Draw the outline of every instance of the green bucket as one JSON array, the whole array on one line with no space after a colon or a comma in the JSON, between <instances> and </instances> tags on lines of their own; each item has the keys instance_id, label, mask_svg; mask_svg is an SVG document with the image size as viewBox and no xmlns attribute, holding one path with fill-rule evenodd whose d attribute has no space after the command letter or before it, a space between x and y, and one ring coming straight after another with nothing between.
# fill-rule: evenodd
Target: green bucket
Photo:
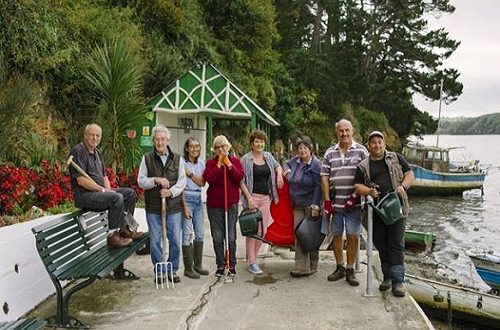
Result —
<instances>
[{"instance_id":1,"label":"green bucket","mask_svg":"<svg viewBox=\"0 0 500 330\"><path fill-rule=\"evenodd\" d=\"M386 226L387 225L391 225L397 222L403 218L402 207L398 196L395 191L390 191L385 197L380 200L378 204L374 206L374 209Z\"/></svg>"},{"instance_id":2,"label":"green bucket","mask_svg":"<svg viewBox=\"0 0 500 330\"><path fill-rule=\"evenodd\" d=\"M245 209L240 213L238 220L239 222L242 236L248 236L252 237L258 234L259 226L259 222L262 222L262 214L260 210L256 209L252 211Z\"/></svg>"}]
</instances>

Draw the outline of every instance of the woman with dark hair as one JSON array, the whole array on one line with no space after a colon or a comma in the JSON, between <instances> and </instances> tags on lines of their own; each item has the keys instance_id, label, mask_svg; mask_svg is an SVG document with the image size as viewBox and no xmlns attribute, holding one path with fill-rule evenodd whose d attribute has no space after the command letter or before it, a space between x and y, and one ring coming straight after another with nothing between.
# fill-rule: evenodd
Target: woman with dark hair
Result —
<instances>
[{"instance_id":1,"label":"woman with dark hair","mask_svg":"<svg viewBox=\"0 0 500 330\"><path fill-rule=\"evenodd\" d=\"M289 192L293 207L294 219L295 229L300 221L307 216L315 218L320 216L321 188L320 176L321 166L320 162L313 152L313 143L309 137L305 136L296 141L297 155L285 163L284 168L284 174L287 178L289 182ZM295 267L290 271L291 277L298 277L311 275L317 271L319 258L319 252L315 251L308 253L303 252L301 247L297 239L295 239Z\"/></svg>"},{"instance_id":2,"label":"woman with dark hair","mask_svg":"<svg viewBox=\"0 0 500 330\"><path fill-rule=\"evenodd\" d=\"M200 144L194 137L190 137L185 141L184 148L184 155L183 159L186 177L186 187L183 194L184 200L184 219L182 227L182 247L184 266L184 275L190 278L197 279L202 275L208 275L208 270L203 269L202 265L203 251L204 227L204 220L203 207L201 195L202 187L206 184L203 176L203 172L205 168L205 162L199 158L201 150Z\"/></svg>"},{"instance_id":3,"label":"woman with dark hair","mask_svg":"<svg viewBox=\"0 0 500 330\"><path fill-rule=\"evenodd\" d=\"M260 235L264 236L268 227L271 222L270 207L272 199L275 203L279 202L277 188L283 187L283 181L282 168L270 152L264 151L265 144L267 139L266 133L260 130L255 130L250 134L249 139L251 151L244 155L241 160L245 175L241 185L241 189L244 197L242 200L243 207L252 210L257 208L262 212L263 227L263 231ZM256 260L259 250L262 245L262 241L247 236L246 241L246 255L248 266L248 271L253 274L258 275L263 274Z\"/></svg>"}]
</instances>

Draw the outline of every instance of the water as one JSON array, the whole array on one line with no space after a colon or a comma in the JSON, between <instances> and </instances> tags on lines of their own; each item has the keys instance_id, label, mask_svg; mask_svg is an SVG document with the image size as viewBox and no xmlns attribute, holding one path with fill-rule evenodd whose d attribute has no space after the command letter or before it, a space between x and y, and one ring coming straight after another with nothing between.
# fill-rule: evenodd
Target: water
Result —
<instances>
[{"instance_id":1,"label":"water","mask_svg":"<svg viewBox=\"0 0 500 330\"><path fill-rule=\"evenodd\" d=\"M449 135L440 135L439 147L465 146L465 149L458 149L450 151L450 159L455 160L478 159L481 163L490 165L484 184L484 196L479 190L464 192L463 196L445 197L411 197L411 209L408 221L408 229L431 232L435 234L437 238L436 245L431 256L439 265L438 271L449 278L456 280L460 283L487 291L489 287L483 283L475 271L472 263L464 251L475 249L493 251L500 255L500 245L498 241L500 234L500 135L453 136ZM423 143L427 145L436 145L436 135L424 136Z\"/></svg>"}]
</instances>

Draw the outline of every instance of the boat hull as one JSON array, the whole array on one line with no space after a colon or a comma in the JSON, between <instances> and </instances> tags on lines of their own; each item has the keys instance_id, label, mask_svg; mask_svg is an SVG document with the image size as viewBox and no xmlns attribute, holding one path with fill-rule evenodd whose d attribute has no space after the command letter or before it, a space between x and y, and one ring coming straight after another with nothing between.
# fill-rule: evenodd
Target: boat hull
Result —
<instances>
[{"instance_id":1,"label":"boat hull","mask_svg":"<svg viewBox=\"0 0 500 330\"><path fill-rule=\"evenodd\" d=\"M485 177L485 173L443 173L431 171L416 165L411 165L415 178L411 188L408 192L410 195L417 196L442 196L461 195L464 191L474 189L479 189L483 187Z\"/></svg>"},{"instance_id":2,"label":"boat hull","mask_svg":"<svg viewBox=\"0 0 500 330\"><path fill-rule=\"evenodd\" d=\"M404 237L405 239L405 249L412 251L423 252L428 249L432 250L435 244L436 239L435 235L427 232L422 232L407 230Z\"/></svg>"},{"instance_id":3,"label":"boat hull","mask_svg":"<svg viewBox=\"0 0 500 330\"><path fill-rule=\"evenodd\" d=\"M500 328L500 297L493 295L480 292L471 289L439 282L407 274L405 281L405 285L408 291L424 310L430 311L435 315L446 319L450 305L452 312L452 316L454 320L462 320L483 325L489 328ZM450 302L448 305L448 298Z\"/></svg>"},{"instance_id":4,"label":"boat hull","mask_svg":"<svg viewBox=\"0 0 500 330\"><path fill-rule=\"evenodd\" d=\"M485 283L492 288L500 292L500 257L490 254L468 254L468 255L472 261L475 267L478 274Z\"/></svg>"}]
</instances>

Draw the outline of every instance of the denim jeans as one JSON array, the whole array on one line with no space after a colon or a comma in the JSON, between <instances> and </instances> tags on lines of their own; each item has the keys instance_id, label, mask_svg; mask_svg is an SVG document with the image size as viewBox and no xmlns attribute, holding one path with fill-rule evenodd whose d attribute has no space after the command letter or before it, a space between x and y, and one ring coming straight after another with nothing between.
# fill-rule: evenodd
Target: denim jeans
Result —
<instances>
[{"instance_id":1,"label":"denim jeans","mask_svg":"<svg viewBox=\"0 0 500 330\"><path fill-rule=\"evenodd\" d=\"M196 242L203 242L204 238L204 221L203 206L202 202L201 195L197 194L191 194L185 193L184 197L186 204L192 215L192 219L184 219L182 227L182 245L186 246L192 244L193 240Z\"/></svg>"},{"instance_id":2,"label":"denim jeans","mask_svg":"<svg viewBox=\"0 0 500 330\"><path fill-rule=\"evenodd\" d=\"M218 268L224 268L225 262L225 249L224 245L225 237L225 212L223 208L218 208L208 207L207 210L213 242L214 249L216 256L216 263ZM230 267L236 266L236 227L238 212L238 204L233 204L228 209L228 233L230 261Z\"/></svg>"},{"instance_id":3,"label":"denim jeans","mask_svg":"<svg viewBox=\"0 0 500 330\"><path fill-rule=\"evenodd\" d=\"M171 214L167 214L167 228L168 250L168 261L172 263L173 271L176 272L179 268L179 262L181 238L182 213L180 212ZM146 218L149 230L151 258L153 266L159 262L163 262L162 235L162 228L161 214L155 213L146 213ZM163 270L163 274L167 271Z\"/></svg>"},{"instance_id":4,"label":"denim jeans","mask_svg":"<svg viewBox=\"0 0 500 330\"><path fill-rule=\"evenodd\" d=\"M114 229L121 228L125 226L124 212L128 212L132 215L134 214L136 198L137 198L135 191L131 188L118 188L113 192L93 192L89 191L75 194L74 201L75 206L82 209L98 212L108 210L109 228Z\"/></svg>"}]
</instances>

